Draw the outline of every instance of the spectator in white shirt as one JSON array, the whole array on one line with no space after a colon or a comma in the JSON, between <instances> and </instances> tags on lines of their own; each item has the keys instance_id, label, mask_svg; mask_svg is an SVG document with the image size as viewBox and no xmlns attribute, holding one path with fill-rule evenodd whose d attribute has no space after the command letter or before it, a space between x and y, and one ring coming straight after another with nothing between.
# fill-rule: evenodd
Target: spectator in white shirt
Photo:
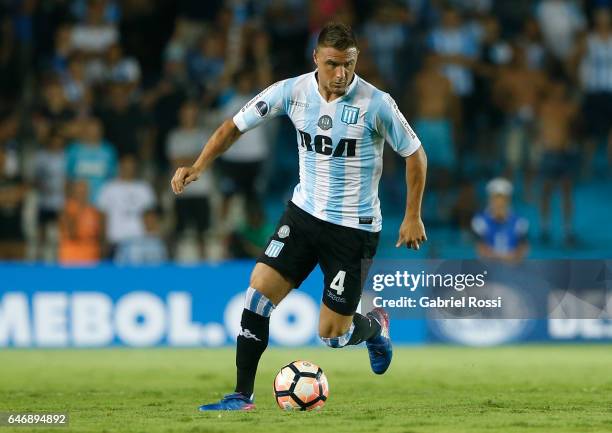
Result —
<instances>
[{"instance_id":1,"label":"spectator in white shirt","mask_svg":"<svg viewBox=\"0 0 612 433\"><path fill-rule=\"evenodd\" d=\"M143 236L145 232L143 221L144 213L155 206L156 202L155 194L150 184L137 178L137 168L135 156L127 154L121 158L119 166L119 176L103 186L97 201L98 208L105 214L107 241L110 246L110 256L112 257L119 243L126 240Z\"/></svg>"},{"instance_id":2,"label":"spectator in white shirt","mask_svg":"<svg viewBox=\"0 0 612 433\"><path fill-rule=\"evenodd\" d=\"M540 25L545 44L555 58L561 61L567 60L574 45L576 37L586 26L586 20L583 13L575 2L571 0L543 0L536 6L536 16Z\"/></svg>"},{"instance_id":3,"label":"spectator in white shirt","mask_svg":"<svg viewBox=\"0 0 612 433\"><path fill-rule=\"evenodd\" d=\"M118 247L114 259L115 263L122 265L152 265L164 263L168 260L168 253L166 245L159 232L159 217L157 209L149 209L144 214L143 219L143 223L145 227L145 232L142 236L126 240L121 242Z\"/></svg>"},{"instance_id":4,"label":"spectator in white shirt","mask_svg":"<svg viewBox=\"0 0 612 433\"><path fill-rule=\"evenodd\" d=\"M608 148L608 165L612 169L612 8L600 7L594 10L593 17L593 26L590 31L581 38L577 44L572 57L573 75L579 82L584 93L583 98L582 115L584 120L585 154L583 159L585 174L590 176L598 142L607 140Z\"/></svg>"},{"instance_id":5,"label":"spectator in white shirt","mask_svg":"<svg viewBox=\"0 0 612 433\"><path fill-rule=\"evenodd\" d=\"M221 191L224 197L222 208L222 217L226 216L229 208L230 200L235 196L242 196L246 202L258 201L262 180L261 175L269 150L265 129L261 128L256 128L243 135L225 152L219 158L216 163L220 177L219 181ZM255 75L249 70L243 70L236 74L235 83L235 88L228 91L232 93L223 109L224 116L230 117L240 110L257 92Z\"/></svg>"},{"instance_id":6,"label":"spectator in white shirt","mask_svg":"<svg viewBox=\"0 0 612 433\"><path fill-rule=\"evenodd\" d=\"M205 256L205 233L210 226L211 210L209 197L213 181L211 171L205 171L198 180L192 183L185 193L175 197L176 225L172 242L174 250L178 240L191 225L197 230L199 248L203 258ZM166 147L168 158L171 162L172 170L184 165L191 165L198 156L211 134L209 130L203 128L198 125L199 107L195 102L187 101L180 109L180 126L172 131L168 136Z\"/></svg>"},{"instance_id":7,"label":"spectator in white shirt","mask_svg":"<svg viewBox=\"0 0 612 433\"><path fill-rule=\"evenodd\" d=\"M48 230L50 226L57 224L59 216L64 206L66 177L66 158L64 150L65 139L57 130L53 130L49 137L45 147L37 151L34 156L32 177L38 194L38 213L37 217L38 235L38 241L40 246L49 241L48 236ZM42 247L38 251L43 252Z\"/></svg>"}]
</instances>

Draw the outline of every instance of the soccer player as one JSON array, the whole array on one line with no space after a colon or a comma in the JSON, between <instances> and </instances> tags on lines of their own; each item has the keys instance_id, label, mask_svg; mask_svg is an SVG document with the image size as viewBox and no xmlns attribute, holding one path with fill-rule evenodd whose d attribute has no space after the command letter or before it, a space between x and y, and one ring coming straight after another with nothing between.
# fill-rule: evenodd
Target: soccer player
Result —
<instances>
[{"instance_id":1,"label":"soccer player","mask_svg":"<svg viewBox=\"0 0 612 433\"><path fill-rule=\"evenodd\" d=\"M361 296L361 260L374 257L381 228L381 215L377 190L382 168L382 153L385 140L405 159L408 194L406 209L396 245L417 249L427 239L420 215L426 168L426 158L420 142L391 97L354 74L359 52L353 31L347 25L331 23L322 28L313 55L316 71L275 83L253 98L231 119L226 120L211 137L193 166L178 168L172 180L173 193L179 194L242 134L275 116L287 114L296 128L299 156L299 183L265 250L254 267L247 290L236 354L237 380L235 391L216 403L201 406L199 410L253 410L253 388L258 362L268 343L269 318L274 309L293 288L297 289L318 263L324 273L324 288L319 320L319 334L322 341L334 349L366 341L373 373L383 374L390 365L392 353L387 312L377 308L364 316L356 312Z\"/></svg>"}]
</instances>

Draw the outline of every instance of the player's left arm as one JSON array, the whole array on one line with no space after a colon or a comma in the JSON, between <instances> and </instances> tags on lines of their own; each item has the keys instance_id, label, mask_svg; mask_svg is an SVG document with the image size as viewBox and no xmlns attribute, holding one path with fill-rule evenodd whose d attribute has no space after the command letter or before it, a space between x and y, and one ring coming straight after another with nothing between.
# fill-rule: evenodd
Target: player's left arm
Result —
<instances>
[{"instance_id":1,"label":"player's left arm","mask_svg":"<svg viewBox=\"0 0 612 433\"><path fill-rule=\"evenodd\" d=\"M421 206L426 177L427 159L420 141L390 95L384 94L376 115L376 127L379 132L396 152L405 159L406 167L407 200L404 218L400 227L396 248L405 245L409 248L418 250L421 244L427 240L424 225L421 218Z\"/></svg>"}]
</instances>

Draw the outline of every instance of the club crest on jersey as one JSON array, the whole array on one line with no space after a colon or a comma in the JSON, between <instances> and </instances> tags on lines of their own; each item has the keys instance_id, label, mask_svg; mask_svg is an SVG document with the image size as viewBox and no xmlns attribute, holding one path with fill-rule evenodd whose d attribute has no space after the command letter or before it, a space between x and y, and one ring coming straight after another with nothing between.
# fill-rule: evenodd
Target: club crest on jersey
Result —
<instances>
[{"instance_id":1,"label":"club crest on jersey","mask_svg":"<svg viewBox=\"0 0 612 433\"><path fill-rule=\"evenodd\" d=\"M327 130L331 128L332 126L332 118L328 115L324 115L319 118L318 123L319 128L323 130Z\"/></svg>"},{"instance_id":2,"label":"club crest on jersey","mask_svg":"<svg viewBox=\"0 0 612 433\"><path fill-rule=\"evenodd\" d=\"M288 225L284 225L280 227L277 234L278 234L278 237L282 239L288 237L290 233L290 228Z\"/></svg>"},{"instance_id":3,"label":"club crest on jersey","mask_svg":"<svg viewBox=\"0 0 612 433\"><path fill-rule=\"evenodd\" d=\"M358 119L360 109L357 107L345 105L343 109L341 117L341 121L347 124L356 124Z\"/></svg>"},{"instance_id":4,"label":"club crest on jersey","mask_svg":"<svg viewBox=\"0 0 612 433\"><path fill-rule=\"evenodd\" d=\"M268 246L265 251L265 255L269 257L274 258L278 257L281 251L284 246L284 244L285 243L274 240L272 240Z\"/></svg>"},{"instance_id":5,"label":"club crest on jersey","mask_svg":"<svg viewBox=\"0 0 612 433\"><path fill-rule=\"evenodd\" d=\"M258 113L261 117L264 117L268 112L268 107L267 103L263 101L260 101L256 103L255 107Z\"/></svg>"}]
</instances>

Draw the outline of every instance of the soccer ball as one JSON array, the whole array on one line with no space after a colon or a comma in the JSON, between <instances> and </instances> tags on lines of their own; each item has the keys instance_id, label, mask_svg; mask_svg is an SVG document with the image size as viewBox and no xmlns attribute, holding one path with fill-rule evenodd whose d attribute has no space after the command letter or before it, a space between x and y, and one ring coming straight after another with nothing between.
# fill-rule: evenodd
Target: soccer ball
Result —
<instances>
[{"instance_id":1,"label":"soccer ball","mask_svg":"<svg viewBox=\"0 0 612 433\"><path fill-rule=\"evenodd\" d=\"M321 368L309 361L295 361L283 367L277 375L274 382L274 393L276 401L280 408L284 410L319 410L325 405L329 392L329 388L327 379Z\"/></svg>"}]
</instances>

